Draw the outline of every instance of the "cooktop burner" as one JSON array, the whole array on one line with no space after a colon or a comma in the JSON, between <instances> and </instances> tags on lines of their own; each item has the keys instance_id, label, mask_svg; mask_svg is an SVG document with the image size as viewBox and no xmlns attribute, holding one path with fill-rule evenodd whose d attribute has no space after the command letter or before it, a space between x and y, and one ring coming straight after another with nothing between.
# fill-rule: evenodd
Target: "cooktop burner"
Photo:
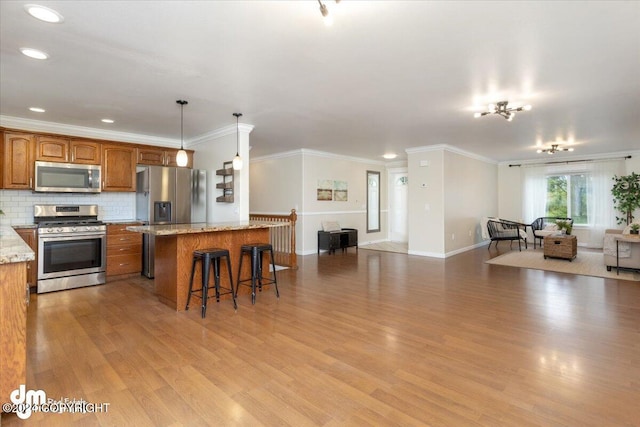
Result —
<instances>
[{"instance_id":1,"label":"cooktop burner","mask_svg":"<svg viewBox=\"0 0 640 427\"><path fill-rule=\"evenodd\" d=\"M34 205L34 222L38 224L39 234L58 233L99 232L105 232L106 226L103 222L97 219L98 213L98 205Z\"/></svg>"}]
</instances>

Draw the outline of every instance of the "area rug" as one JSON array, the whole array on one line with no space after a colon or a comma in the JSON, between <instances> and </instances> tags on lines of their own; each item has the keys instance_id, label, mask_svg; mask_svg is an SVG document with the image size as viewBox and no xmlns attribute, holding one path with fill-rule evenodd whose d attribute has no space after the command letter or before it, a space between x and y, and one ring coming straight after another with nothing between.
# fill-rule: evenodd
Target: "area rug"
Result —
<instances>
[{"instance_id":1,"label":"area rug","mask_svg":"<svg viewBox=\"0 0 640 427\"><path fill-rule=\"evenodd\" d=\"M610 272L606 270L603 259L603 254L598 252L578 251L576 258L572 261L560 259L544 258L542 250L532 250L528 250L516 251L515 250L486 261L489 264L526 268L582 275L625 280L640 281L640 273L627 270L621 270L618 276L614 268Z\"/></svg>"}]
</instances>

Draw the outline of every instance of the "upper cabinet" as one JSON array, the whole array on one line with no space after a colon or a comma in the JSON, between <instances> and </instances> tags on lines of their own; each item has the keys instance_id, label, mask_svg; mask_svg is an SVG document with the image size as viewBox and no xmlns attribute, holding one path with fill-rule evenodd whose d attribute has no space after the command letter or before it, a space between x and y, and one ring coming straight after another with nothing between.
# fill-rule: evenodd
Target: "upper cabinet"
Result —
<instances>
[{"instance_id":1,"label":"upper cabinet","mask_svg":"<svg viewBox=\"0 0 640 427\"><path fill-rule=\"evenodd\" d=\"M136 192L136 169L137 149L134 145L105 144L102 144L102 191Z\"/></svg>"},{"instance_id":2,"label":"upper cabinet","mask_svg":"<svg viewBox=\"0 0 640 427\"><path fill-rule=\"evenodd\" d=\"M24 134L8 132L4 134L3 161L3 171L2 188L9 189L33 189L33 173L35 157L35 137L31 134Z\"/></svg>"},{"instance_id":3,"label":"upper cabinet","mask_svg":"<svg viewBox=\"0 0 640 427\"><path fill-rule=\"evenodd\" d=\"M102 191L136 192L136 164L168 166L177 167L176 158L178 150L174 149L129 143L123 143L88 139L69 136L40 134L5 128L0 128L0 189L33 189L34 161L102 165ZM193 150L187 150L188 158L187 168L193 168Z\"/></svg>"},{"instance_id":4,"label":"upper cabinet","mask_svg":"<svg viewBox=\"0 0 640 427\"><path fill-rule=\"evenodd\" d=\"M138 158L137 163L140 164L149 165L170 166L177 167L176 158L178 150L174 149L170 149L156 148L148 146L143 147L139 145L138 152ZM193 154L192 151L187 151L188 159L187 169L192 167Z\"/></svg>"},{"instance_id":5,"label":"upper cabinet","mask_svg":"<svg viewBox=\"0 0 640 427\"><path fill-rule=\"evenodd\" d=\"M69 162L69 139L67 138L48 136L41 136L39 135L35 137L36 139L36 160L40 161L57 162Z\"/></svg>"},{"instance_id":6,"label":"upper cabinet","mask_svg":"<svg viewBox=\"0 0 640 427\"><path fill-rule=\"evenodd\" d=\"M165 166L165 153L163 149L157 149L150 147L138 148L138 154L137 163L147 165L154 165Z\"/></svg>"},{"instance_id":7,"label":"upper cabinet","mask_svg":"<svg viewBox=\"0 0 640 427\"><path fill-rule=\"evenodd\" d=\"M36 160L40 161L59 162L67 162L83 164L101 164L101 144L97 142L79 139L74 139L52 136L42 136L38 135L36 138Z\"/></svg>"},{"instance_id":8,"label":"upper cabinet","mask_svg":"<svg viewBox=\"0 0 640 427\"><path fill-rule=\"evenodd\" d=\"M70 142L71 163L90 164L94 164L98 165L101 164L102 152L102 148L100 143L92 141L77 139L72 139Z\"/></svg>"}]
</instances>

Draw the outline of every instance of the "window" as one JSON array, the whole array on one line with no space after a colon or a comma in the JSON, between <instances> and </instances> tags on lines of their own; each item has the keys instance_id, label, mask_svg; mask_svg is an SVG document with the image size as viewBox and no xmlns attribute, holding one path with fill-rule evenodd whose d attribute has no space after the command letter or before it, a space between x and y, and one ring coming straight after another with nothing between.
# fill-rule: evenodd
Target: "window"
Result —
<instances>
[{"instance_id":1,"label":"window","mask_svg":"<svg viewBox=\"0 0 640 427\"><path fill-rule=\"evenodd\" d=\"M575 224L580 224L584 225L589 224L589 220L587 210L587 182L590 175L582 173L583 174L559 175L548 176L546 180L547 184L546 216L555 217L568 217L572 218Z\"/></svg>"}]
</instances>

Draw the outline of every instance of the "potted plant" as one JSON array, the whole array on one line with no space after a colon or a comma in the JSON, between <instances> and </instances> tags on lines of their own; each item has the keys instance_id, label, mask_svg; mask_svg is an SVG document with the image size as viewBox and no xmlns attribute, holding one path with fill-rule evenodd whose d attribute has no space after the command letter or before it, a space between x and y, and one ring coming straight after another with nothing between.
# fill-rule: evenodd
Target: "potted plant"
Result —
<instances>
[{"instance_id":1,"label":"potted plant","mask_svg":"<svg viewBox=\"0 0 640 427\"><path fill-rule=\"evenodd\" d=\"M558 227L558 230L564 234L570 235L572 230L572 226L571 222L563 220L557 220L556 223Z\"/></svg>"},{"instance_id":2,"label":"potted plant","mask_svg":"<svg viewBox=\"0 0 640 427\"><path fill-rule=\"evenodd\" d=\"M636 223L632 223L630 227L630 234L639 234L640 230L640 224Z\"/></svg>"},{"instance_id":3,"label":"potted plant","mask_svg":"<svg viewBox=\"0 0 640 427\"><path fill-rule=\"evenodd\" d=\"M617 223L621 224L626 222L626 226L632 223L634 218L633 213L635 210L640 208L640 175L634 172L630 175L613 177L614 183L611 191L614 199L614 207L625 215L620 217L616 216Z\"/></svg>"}]
</instances>

